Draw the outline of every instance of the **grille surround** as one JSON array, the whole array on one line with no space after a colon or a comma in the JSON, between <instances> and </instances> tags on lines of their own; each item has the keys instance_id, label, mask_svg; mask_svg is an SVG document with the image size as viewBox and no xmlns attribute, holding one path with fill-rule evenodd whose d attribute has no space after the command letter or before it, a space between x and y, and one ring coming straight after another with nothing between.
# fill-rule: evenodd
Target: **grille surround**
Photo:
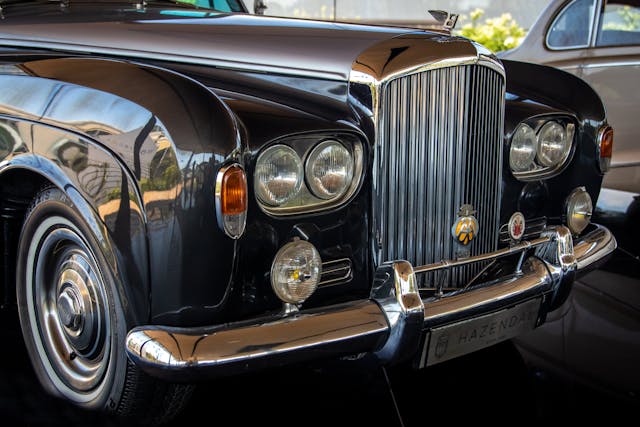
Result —
<instances>
[{"instance_id":1,"label":"grille surround","mask_svg":"<svg viewBox=\"0 0 640 427\"><path fill-rule=\"evenodd\" d=\"M373 214L378 266L385 261L404 259L416 266L493 251L498 246L502 166L505 86L504 75L494 68L477 63L435 68L394 77L380 86L376 123L376 137L373 178ZM458 209L464 204L473 204L481 231L468 249L458 246L451 236L451 227L456 219ZM446 279L448 287L462 287L482 269L483 264L454 269ZM421 287L433 287L443 278L427 277L420 283Z\"/></svg>"}]
</instances>

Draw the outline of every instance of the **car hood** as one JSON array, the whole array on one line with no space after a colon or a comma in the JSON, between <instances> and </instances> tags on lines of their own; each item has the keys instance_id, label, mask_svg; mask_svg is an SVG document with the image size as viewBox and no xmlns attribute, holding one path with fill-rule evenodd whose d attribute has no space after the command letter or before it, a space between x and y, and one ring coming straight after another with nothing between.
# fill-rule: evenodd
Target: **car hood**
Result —
<instances>
[{"instance_id":1,"label":"car hood","mask_svg":"<svg viewBox=\"0 0 640 427\"><path fill-rule=\"evenodd\" d=\"M71 52L134 58L170 60L188 63L205 64L225 68L308 76L342 81L347 80L353 63L360 53L381 42L404 34L417 33L442 39L444 35L420 30L392 27L379 27L341 23L288 19L259 16L205 12L191 9L172 9L152 7L140 9L130 6L117 8L112 5L75 5L72 1L67 8L51 5L29 6L29 10L6 7L0 30L0 45L15 47L33 47Z\"/></svg>"}]
</instances>

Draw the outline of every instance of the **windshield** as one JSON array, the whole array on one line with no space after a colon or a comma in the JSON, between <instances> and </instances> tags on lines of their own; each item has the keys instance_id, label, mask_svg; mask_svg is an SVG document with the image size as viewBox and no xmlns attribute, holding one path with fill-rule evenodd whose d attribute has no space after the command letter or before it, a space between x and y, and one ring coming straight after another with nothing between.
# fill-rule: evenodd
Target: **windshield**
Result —
<instances>
[{"instance_id":1,"label":"windshield","mask_svg":"<svg viewBox=\"0 0 640 427\"><path fill-rule=\"evenodd\" d=\"M236 12L245 13L248 11L241 0L147 0L146 3L153 3L157 2L164 3L170 3L177 6L194 6L197 8L210 9L222 12ZM56 3L56 0L0 0L0 6L20 4L21 3ZM137 3L133 0L126 1L120 0L102 0L98 1L76 0L68 0L67 3L72 6L75 3L98 3L102 2L117 3ZM63 3L63 0L59 0L58 3Z\"/></svg>"},{"instance_id":2,"label":"windshield","mask_svg":"<svg viewBox=\"0 0 640 427\"><path fill-rule=\"evenodd\" d=\"M176 0L175 3L182 4L187 4L195 6L201 8L214 9L218 11L227 12L247 12L241 0Z\"/></svg>"}]
</instances>

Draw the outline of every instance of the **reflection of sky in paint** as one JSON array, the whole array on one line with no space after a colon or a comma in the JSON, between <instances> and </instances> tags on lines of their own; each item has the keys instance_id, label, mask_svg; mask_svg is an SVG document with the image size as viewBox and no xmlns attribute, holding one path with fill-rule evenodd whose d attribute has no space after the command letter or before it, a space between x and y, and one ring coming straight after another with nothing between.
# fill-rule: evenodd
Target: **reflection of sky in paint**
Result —
<instances>
[{"instance_id":1,"label":"reflection of sky in paint","mask_svg":"<svg viewBox=\"0 0 640 427\"><path fill-rule=\"evenodd\" d=\"M597 205L597 209L605 211L614 212L625 213L628 207L633 201L638 194L630 192L603 188L600 194Z\"/></svg>"},{"instance_id":2,"label":"reflection of sky in paint","mask_svg":"<svg viewBox=\"0 0 640 427\"><path fill-rule=\"evenodd\" d=\"M196 18L201 17L210 17L219 15L219 13L213 12L206 12L186 10L163 10L159 12L162 15L174 16L185 17L192 17Z\"/></svg>"}]
</instances>

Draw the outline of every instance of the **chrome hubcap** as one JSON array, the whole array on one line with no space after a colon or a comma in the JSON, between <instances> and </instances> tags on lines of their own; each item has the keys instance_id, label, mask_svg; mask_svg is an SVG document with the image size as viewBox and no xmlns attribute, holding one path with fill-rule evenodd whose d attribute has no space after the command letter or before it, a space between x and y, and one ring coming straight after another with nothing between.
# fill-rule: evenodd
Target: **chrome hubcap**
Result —
<instances>
[{"instance_id":1,"label":"chrome hubcap","mask_svg":"<svg viewBox=\"0 0 640 427\"><path fill-rule=\"evenodd\" d=\"M42 238L34 265L34 274L32 282L33 298L37 326L32 325L39 335L44 350L56 375L67 387L78 392L88 392L100 384L108 364L111 337L109 311L107 297L97 264L88 246L75 230L67 227L60 227L49 232Z\"/></svg>"},{"instance_id":2,"label":"chrome hubcap","mask_svg":"<svg viewBox=\"0 0 640 427\"><path fill-rule=\"evenodd\" d=\"M84 313L83 313L79 303L76 290L67 288L62 291L58 297L57 304L58 315L61 322L69 331L74 332L78 331L80 328L80 323Z\"/></svg>"}]
</instances>

